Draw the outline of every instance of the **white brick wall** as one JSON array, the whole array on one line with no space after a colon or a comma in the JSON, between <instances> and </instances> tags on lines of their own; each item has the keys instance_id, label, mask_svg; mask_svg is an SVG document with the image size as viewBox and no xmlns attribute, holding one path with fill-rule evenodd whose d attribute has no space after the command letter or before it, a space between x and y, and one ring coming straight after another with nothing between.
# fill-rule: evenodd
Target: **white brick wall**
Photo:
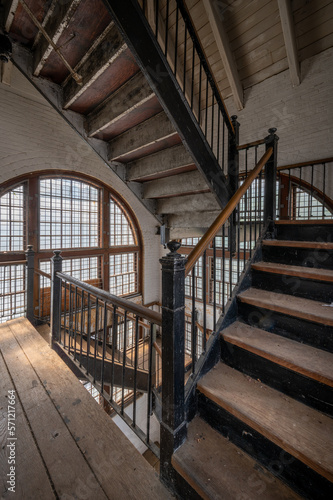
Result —
<instances>
[{"instance_id":1,"label":"white brick wall","mask_svg":"<svg viewBox=\"0 0 333 500\"><path fill-rule=\"evenodd\" d=\"M0 83L0 185L5 181L27 173L46 169L67 170L88 174L110 186L126 200L136 215L142 232L144 248L144 277L143 290L145 303L159 299L160 283L160 267L159 260L162 249L159 238L156 234L158 222L143 206L126 186L104 163L43 98L23 76L14 68L10 87Z\"/></svg>"}]
</instances>

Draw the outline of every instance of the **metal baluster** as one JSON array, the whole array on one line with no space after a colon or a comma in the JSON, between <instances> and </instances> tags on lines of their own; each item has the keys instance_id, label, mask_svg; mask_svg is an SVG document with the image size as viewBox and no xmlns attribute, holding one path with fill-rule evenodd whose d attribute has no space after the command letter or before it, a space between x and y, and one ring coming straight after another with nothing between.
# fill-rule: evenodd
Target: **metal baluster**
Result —
<instances>
[{"instance_id":1,"label":"metal baluster","mask_svg":"<svg viewBox=\"0 0 333 500\"><path fill-rule=\"evenodd\" d=\"M195 274L196 266L194 265L191 272L192 272L192 307L191 328L191 344L192 366L192 372L194 373L196 361L196 343L197 345L196 338L196 319L195 298Z\"/></svg>"},{"instance_id":2,"label":"metal baluster","mask_svg":"<svg viewBox=\"0 0 333 500\"><path fill-rule=\"evenodd\" d=\"M183 64L184 68L183 81L183 92L185 95L186 91L186 62L187 44L187 28L185 25L184 36L184 57Z\"/></svg>"},{"instance_id":3,"label":"metal baluster","mask_svg":"<svg viewBox=\"0 0 333 500\"><path fill-rule=\"evenodd\" d=\"M101 382L102 394L104 391L104 373L105 367L106 347L107 327L107 319L108 313L107 304L108 303L104 302L104 306L103 325L103 342L102 353L101 374Z\"/></svg>"},{"instance_id":4,"label":"metal baluster","mask_svg":"<svg viewBox=\"0 0 333 500\"><path fill-rule=\"evenodd\" d=\"M85 313L84 312L84 291L82 288L81 295L81 315L80 334L80 348L79 363L81 368L82 362L82 347L83 343L84 323L84 317Z\"/></svg>"},{"instance_id":5,"label":"metal baluster","mask_svg":"<svg viewBox=\"0 0 333 500\"><path fill-rule=\"evenodd\" d=\"M90 352L91 332L90 324L91 320L91 305L90 294L88 291L87 296L87 343L87 368L86 372L88 375L89 371L89 362Z\"/></svg>"},{"instance_id":6,"label":"metal baluster","mask_svg":"<svg viewBox=\"0 0 333 500\"><path fill-rule=\"evenodd\" d=\"M309 219L311 219L312 209L312 205L313 187L313 183L314 171L314 167L315 166L311 165L311 182L310 195L309 212Z\"/></svg>"},{"instance_id":7,"label":"metal baluster","mask_svg":"<svg viewBox=\"0 0 333 500\"><path fill-rule=\"evenodd\" d=\"M199 64L199 103L198 120L200 127L201 125L201 100L202 82L202 65L200 61Z\"/></svg>"},{"instance_id":8,"label":"metal baluster","mask_svg":"<svg viewBox=\"0 0 333 500\"><path fill-rule=\"evenodd\" d=\"M203 268L203 331L203 351L207 350L206 349L206 336L207 316L207 300L206 279L206 250L203 254L203 264L202 262Z\"/></svg>"},{"instance_id":9,"label":"metal baluster","mask_svg":"<svg viewBox=\"0 0 333 500\"><path fill-rule=\"evenodd\" d=\"M216 239L214 236L213 243L213 263L212 261L213 267L213 315L213 321L214 329L215 331L216 323Z\"/></svg>"},{"instance_id":10,"label":"metal baluster","mask_svg":"<svg viewBox=\"0 0 333 500\"><path fill-rule=\"evenodd\" d=\"M193 110L194 92L194 75L195 57L195 47L193 41L192 43L192 73L191 90L191 109Z\"/></svg>"},{"instance_id":11,"label":"metal baluster","mask_svg":"<svg viewBox=\"0 0 333 500\"><path fill-rule=\"evenodd\" d=\"M75 307L74 332L74 360L76 360L76 355L77 333L77 286L75 286Z\"/></svg>"},{"instance_id":12,"label":"metal baluster","mask_svg":"<svg viewBox=\"0 0 333 500\"><path fill-rule=\"evenodd\" d=\"M289 170L289 179L288 196L288 214L290 221L293 217L292 216L292 192L291 177L290 168Z\"/></svg>"},{"instance_id":13,"label":"metal baluster","mask_svg":"<svg viewBox=\"0 0 333 500\"><path fill-rule=\"evenodd\" d=\"M148 375L148 380L147 403L147 420L146 441L149 445L150 435L150 418L152 411L151 412L152 386L152 356L153 346L154 330L154 326L151 322L150 328L149 351Z\"/></svg>"},{"instance_id":14,"label":"metal baluster","mask_svg":"<svg viewBox=\"0 0 333 500\"><path fill-rule=\"evenodd\" d=\"M326 199L325 193L326 185L325 187L326 178L325 180L326 174L326 163L321 164L323 165L323 200L322 217L324 220L325 216L325 197Z\"/></svg>"},{"instance_id":15,"label":"metal baluster","mask_svg":"<svg viewBox=\"0 0 333 500\"><path fill-rule=\"evenodd\" d=\"M156 4L155 21L155 36L157 40L158 38L158 30L159 14L159 0L156 0Z\"/></svg>"},{"instance_id":16,"label":"metal baluster","mask_svg":"<svg viewBox=\"0 0 333 500\"><path fill-rule=\"evenodd\" d=\"M64 289L64 316L63 335L64 339L63 344L65 350L66 347L66 328L67 320L66 322L67 308L67 290L66 281L61 280L61 287L65 288ZM61 335L60 333L60 337L61 339Z\"/></svg>"},{"instance_id":17,"label":"metal baluster","mask_svg":"<svg viewBox=\"0 0 333 500\"><path fill-rule=\"evenodd\" d=\"M167 58L168 46L168 39L169 21L169 0L167 0L166 7L166 12L165 29L165 49L164 53Z\"/></svg>"},{"instance_id":18,"label":"metal baluster","mask_svg":"<svg viewBox=\"0 0 333 500\"><path fill-rule=\"evenodd\" d=\"M212 91L212 108L211 131L211 147L212 151L214 147L214 105L215 97L214 99L214 94Z\"/></svg>"},{"instance_id":19,"label":"metal baluster","mask_svg":"<svg viewBox=\"0 0 333 500\"><path fill-rule=\"evenodd\" d=\"M124 328L123 345L123 349L122 370L122 392L121 411L122 416L124 412L124 393L125 385L126 365L126 352L127 332L127 310L125 310L124 315Z\"/></svg>"},{"instance_id":20,"label":"metal baluster","mask_svg":"<svg viewBox=\"0 0 333 500\"><path fill-rule=\"evenodd\" d=\"M175 37L175 43L174 62L174 73L176 76L177 71L178 53L178 38L179 20L179 8L177 3L176 8L176 18Z\"/></svg>"},{"instance_id":21,"label":"metal baluster","mask_svg":"<svg viewBox=\"0 0 333 500\"><path fill-rule=\"evenodd\" d=\"M113 305L113 314L112 335L112 353L111 374L111 392L110 401L114 400L113 399L114 385L114 373L115 369L114 365L115 357L115 352L117 341L118 318L117 315L117 306Z\"/></svg>"},{"instance_id":22,"label":"metal baluster","mask_svg":"<svg viewBox=\"0 0 333 500\"><path fill-rule=\"evenodd\" d=\"M93 366L94 374L93 379L95 384L96 378L96 363L98 344L98 339L99 319L99 304L98 299L96 296L95 306L96 310L95 315L95 332L94 351L94 368Z\"/></svg>"},{"instance_id":23,"label":"metal baluster","mask_svg":"<svg viewBox=\"0 0 333 500\"><path fill-rule=\"evenodd\" d=\"M220 161L220 157L219 159L220 153L220 112L218 108L218 116L217 133L217 159L219 163ZM222 169L223 171L223 164L220 164Z\"/></svg>"},{"instance_id":24,"label":"metal baluster","mask_svg":"<svg viewBox=\"0 0 333 500\"><path fill-rule=\"evenodd\" d=\"M133 398L134 396L133 405L133 425L135 428L136 424L136 417L137 389L137 380L138 358L138 353L139 333L138 320L139 320L138 316L136 316L135 323L135 346L134 367L134 372L133 393L134 391Z\"/></svg>"},{"instance_id":25,"label":"metal baluster","mask_svg":"<svg viewBox=\"0 0 333 500\"><path fill-rule=\"evenodd\" d=\"M205 112L205 137L207 137L207 133L208 117L208 77L206 74L206 95Z\"/></svg>"},{"instance_id":26,"label":"metal baluster","mask_svg":"<svg viewBox=\"0 0 333 500\"><path fill-rule=\"evenodd\" d=\"M222 274L222 309L223 315L225 312L225 225L223 225L222 228L222 262L221 266Z\"/></svg>"}]
</instances>

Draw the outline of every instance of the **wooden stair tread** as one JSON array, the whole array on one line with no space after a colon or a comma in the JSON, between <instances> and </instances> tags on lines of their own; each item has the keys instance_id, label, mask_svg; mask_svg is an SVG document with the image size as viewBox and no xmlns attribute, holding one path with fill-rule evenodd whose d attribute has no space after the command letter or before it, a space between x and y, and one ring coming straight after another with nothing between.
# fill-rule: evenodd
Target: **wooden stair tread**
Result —
<instances>
[{"instance_id":1,"label":"wooden stair tread","mask_svg":"<svg viewBox=\"0 0 333 500\"><path fill-rule=\"evenodd\" d=\"M199 381L198 389L207 397L274 443L304 463L329 480L333 482L333 420L317 411L249 377L226 365L220 363Z\"/></svg>"},{"instance_id":2,"label":"wooden stair tread","mask_svg":"<svg viewBox=\"0 0 333 500\"><path fill-rule=\"evenodd\" d=\"M298 495L267 471L259 466L256 461L242 451L197 416L190 424L188 430L188 435L186 443L176 451L172 458L172 464L178 473L182 475L197 493L204 499L214 499L221 498L221 491L225 500L232 500L236 498L275 500L286 500L301 499ZM258 492L258 484L263 485Z\"/></svg>"},{"instance_id":3,"label":"wooden stair tread","mask_svg":"<svg viewBox=\"0 0 333 500\"><path fill-rule=\"evenodd\" d=\"M333 250L333 243L329 242L304 241L288 240L267 239L262 241L263 246L273 246L284 247L303 248L310 249L308 248L314 249Z\"/></svg>"},{"instance_id":4,"label":"wooden stair tread","mask_svg":"<svg viewBox=\"0 0 333 500\"><path fill-rule=\"evenodd\" d=\"M258 307L271 310L291 316L322 324L329 326L333 326L333 307L322 302L312 300L274 292L253 288L249 288L237 296L240 301Z\"/></svg>"},{"instance_id":5,"label":"wooden stair tread","mask_svg":"<svg viewBox=\"0 0 333 500\"><path fill-rule=\"evenodd\" d=\"M318 268L308 267L292 265L287 265L268 262L259 262L251 265L252 269L259 271L268 272L276 274L281 274L290 276L294 276L316 280L320 281L333 282L333 270L322 269Z\"/></svg>"},{"instance_id":6,"label":"wooden stair tread","mask_svg":"<svg viewBox=\"0 0 333 500\"><path fill-rule=\"evenodd\" d=\"M240 322L236 321L223 331L223 336L224 340L235 345L274 362L278 364L329 386L333 388L333 354L289 339Z\"/></svg>"},{"instance_id":7,"label":"wooden stair tread","mask_svg":"<svg viewBox=\"0 0 333 500\"><path fill-rule=\"evenodd\" d=\"M323 225L332 224L333 226L333 219L312 219L308 220L276 220L275 223L277 225Z\"/></svg>"}]
</instances>

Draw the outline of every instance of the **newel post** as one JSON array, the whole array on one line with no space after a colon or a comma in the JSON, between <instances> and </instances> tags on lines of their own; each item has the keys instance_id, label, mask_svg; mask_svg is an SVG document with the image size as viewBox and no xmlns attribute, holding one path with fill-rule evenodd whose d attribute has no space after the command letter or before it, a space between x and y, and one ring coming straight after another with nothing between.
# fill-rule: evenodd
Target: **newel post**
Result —
<instances>
[{"instance_id":1,"label":"newel post","mask_svg":"<svg viewBox=\"0 0 333 500\"><path fill-rule=\"evenodd\" d=\"M34 313L34 259L35 253L32 245L28 245L26 253L26 259L27 263L26 268L27 273L26 282L27 283L26 288L26 316L29 321L34 325L35 324Z\"/></svg>"},{"instance_id":2,"label":"newel post","mask_svg":"<svg viewBox=\"0 0 333 500\"><path fill-rule=\"evenodd\" d=\"M277 170L277 155L278 143L279 137L275 133L277 129L275 128L270 128L268 131L270 135L265 138L266 152L271 146L273 149L273 153L268 161L265 166L265 185L264 208L264 223L267 224L269 220L275 220L276 216L276 192Z\"/></svg>"},{"instance_id":3,"label":"newel post","mask_svg":"<svg viewBox=\"0 0 333 500\"><path fill-rule=\"evenodd\" d=\"M51 300L50 323L51 335L52 343L60 340L61 322L61 279L57 276L57 272L62 272L62 258L59 250L55 250L54 255L51 259Z\"/></svg>"},{"instance_id":4,"label":"newel post","mask_svg":"<svg viewBox=\"0 0 333 500\"><path fill-rule=\"evenodd\" d=\"M161 445L160 467L162 479L170 483L173 479L173 470L171 464L171 458L173 453L184 441L186 437L186 427L184 405L184 359L185 353L184 349L185 339L185 267L186 259L176 252L181 246L180 242L172 241L167 244L170 252L160 260L162 267L162 396Z\"/></svg>"}]
</instances>

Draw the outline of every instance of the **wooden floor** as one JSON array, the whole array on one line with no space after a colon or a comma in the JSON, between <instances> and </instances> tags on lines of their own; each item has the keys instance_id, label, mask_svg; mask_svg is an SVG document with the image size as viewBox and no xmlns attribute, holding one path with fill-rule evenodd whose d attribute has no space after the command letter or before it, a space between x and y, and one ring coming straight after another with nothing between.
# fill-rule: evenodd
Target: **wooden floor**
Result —
<instances>
[{"instance_id":1,"label":"wooden floor","mask_svg":"<svg viewBox=\"0 0 333 500\"><path fill-rule=\"evenodd\" d=\"M164 487L153 469L121 432L111 419L93 399L75 376L26 319L21 318L0 325L0 467L1 480L0 487L1 499L67 499L165 499L173 497ZM9 479L13 480L15 494L10 489Z\"/></svg>"}]
</instances>

